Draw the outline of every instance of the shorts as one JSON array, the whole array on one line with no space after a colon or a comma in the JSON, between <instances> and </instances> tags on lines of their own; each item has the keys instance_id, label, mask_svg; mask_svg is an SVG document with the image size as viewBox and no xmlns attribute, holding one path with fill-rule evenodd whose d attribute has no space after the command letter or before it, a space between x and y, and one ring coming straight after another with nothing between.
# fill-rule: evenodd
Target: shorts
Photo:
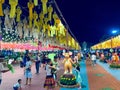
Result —
<instances>
[{"instance_id":1,"label":"shorts","mask_svg":"<svg viewBox=\"0 0 120 90\"><path fill-rule=\"evenodd\" d=\"M18 87L13 87L13 90L18 90Z\"/></svg>"}]
</instances>

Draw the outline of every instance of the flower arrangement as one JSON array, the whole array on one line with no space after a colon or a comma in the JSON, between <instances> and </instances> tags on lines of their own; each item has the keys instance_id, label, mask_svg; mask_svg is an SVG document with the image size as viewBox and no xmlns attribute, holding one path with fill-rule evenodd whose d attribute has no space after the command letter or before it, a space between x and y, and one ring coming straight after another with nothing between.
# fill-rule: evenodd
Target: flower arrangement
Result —
<instances>
[{"instance_id":1,"label":"flower arrangement","mask_svg":"<svg viewBox=\"0 0 120 90\"><path fill-rule=\"evenodd\" d=\"M62 75L60 79L60 83L64 85L74 85L78 82L76 82L76 77L73 75Z\"/></svg>"},{"instance_id":2,"label":"flower arrangement","mask_svg":"<svg viewBox=\"0 0 120 90\"><path fill-rule=\"evenodd\" d=\"M111 63L110 66L110 68L120 68L120 64Z\"/></svg>"}]
</instances>

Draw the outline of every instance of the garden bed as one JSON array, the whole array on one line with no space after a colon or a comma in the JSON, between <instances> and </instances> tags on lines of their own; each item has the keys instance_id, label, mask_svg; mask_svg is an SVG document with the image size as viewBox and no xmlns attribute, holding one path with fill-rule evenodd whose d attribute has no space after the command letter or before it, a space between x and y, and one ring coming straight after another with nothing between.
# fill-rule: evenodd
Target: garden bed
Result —
<instances>
[{"instance_id":1,"label":"garden bed","mask_svg":"<svg viewBox=\"0 0 120 90\"><path fill-rule=\"evenodd\" d=\"M120 64L111 63L110 66L110 68L113 68L120 69Z\"/></svg>"}]
</instances>

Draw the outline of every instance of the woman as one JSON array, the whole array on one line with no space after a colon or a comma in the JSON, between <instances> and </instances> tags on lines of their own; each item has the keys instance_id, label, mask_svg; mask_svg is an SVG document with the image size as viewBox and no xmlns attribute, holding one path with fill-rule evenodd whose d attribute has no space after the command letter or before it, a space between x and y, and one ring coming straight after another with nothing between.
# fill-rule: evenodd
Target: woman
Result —
<instances>
[{"instance_id":1,"label":"woman","mask_svg":"<svg viewBox=\"0 0 120 90\"><path fill-rule=\"evenodd\" d=\"M46 65L46 77L44 85L44 89L45 88L48 90L52 89L53 90L54 90L55 86L55 80L54 80L52 72L51 73L52 68L55 68L51 65L51 63L52 65L51 60L49 60Z\"/></svg>"},{"instance_id":2,"label":"woman","mask_svg":"<svg viewBox=\"0 0 120 90\"><path fill-rule=\"evenodd\" d=\"M25 69L25 73L26 81L26 85L31 85L31 81L32 75L31 68L32 62L30 61L30 57L28 55L26 64Z\"/></svg>"}]
</instances>

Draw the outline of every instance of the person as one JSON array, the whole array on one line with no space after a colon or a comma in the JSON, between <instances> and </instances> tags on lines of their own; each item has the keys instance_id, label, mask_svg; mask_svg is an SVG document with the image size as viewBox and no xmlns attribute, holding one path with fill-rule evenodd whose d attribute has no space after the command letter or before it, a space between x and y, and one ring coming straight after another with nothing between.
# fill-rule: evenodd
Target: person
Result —
<instances>
[{"instance_id":1,"label":"person","mask_svg":"<svg viewBox=\"0 0 120 90\"><path fill-rule=\"evenodd\" d=\"M2 60L0 58L0 86L2 82L2 73L8 72L10 70L8 69L5 70L3 64L2 65Z\"/></svg>"},{"instance_id":2,"label":"person","mask_svg":"<svg viewBox=\"0 0 120 90\"><path fill-rule=\"evenodd\" d=\"M29 56L28 55L26 64L25 69L25 73L26 81L26 85L31 85L31 81L32 75L31 69L32 63Z\"/></svg>"},{"instance_id":3,"label":"person","mask_svg":"<svg viewBox=\"0 0 120 90\"><path fill-rule=\"evenodd\" d=\"M95 66L96 64L96 56L94 52L91 56L92 64L92 66Z\"/></svg>"},{"instance_id":4,"label":"person","mask_svg":"<svg viewBox=\"0 0 120 90\"><path fill-rule=\"evenodd\" d=\"M57 86L57 79L58 79L57 76L57 71L59 70L58 57L56 56L54 56L54 63L53 64L54 68L52 70L54 71L52 73L55 81L56 83L55 85Z\"/></svg>"},{"instance_id":5,"label":"person","mask_svg":"<svg viewBox=\"0 0 120 90\"><path fill-rule=\"evenodd\" d=\"M20 79L19 78L17 83L13 85L13 90L22 90L21 86L22 80Z\"/></svg>"},{"instance_id":6,"label":"person","mask_svg":"<svg viewBox=\"0 0 120 90\"><path fill-rule=\"evenodd\" d=\"M36 74L39 74L40 60L39 54L36 55L35 66L36 70Z\"/></svg>"},{"instance_id":7,"label":"person","mask_svg":"<svg viewBox=\"0 0 120 90\"><path fill-rule=\"evenodd\" d=\"M52 89L53 90L54 90L55 86L55 80L54 80L52 72L51 73L52 68L55 68L51 65L51 63L52 65L51 60L49 60L46 65L46 77L44 85L44 89L45 88L48 90Z\"/></svg>"}]
</instances>

